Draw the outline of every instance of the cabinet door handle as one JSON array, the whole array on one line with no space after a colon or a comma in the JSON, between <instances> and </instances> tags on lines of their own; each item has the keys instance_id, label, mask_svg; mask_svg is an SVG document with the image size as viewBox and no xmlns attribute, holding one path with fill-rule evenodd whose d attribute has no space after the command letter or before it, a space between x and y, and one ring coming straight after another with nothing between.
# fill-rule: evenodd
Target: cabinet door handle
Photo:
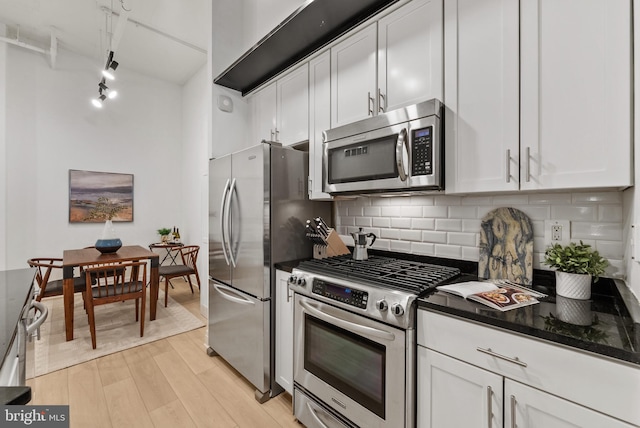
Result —
<instances>
[{"instance_id":1,"label":"cabinet door handle","mask_svg":"<svg viewBox=\"0 0 640 428\"><path fill-rule=\"evenodd\" d=\"M383 113L385 112L386 104L386 99L385 95L381 92L380 88L378 88L378 112Z\"/></svg>"},{"instance_id":2,"label":"cabinet door handle","mask_svg":"<svg viewBox=\"0 0 640 428\"><path fill-rule=\"evenodd\" d=\"M527 367L527 363L526 363L522 361L517 357L513 358L502 355L495 352L491 350L491 348L484 349L484 348L477 347L477 351L484 353L497 358L519 365L523 367Z\"/></svg>"},{"instance_id":3,"label":"cabinet door handle","mask_svg":"<svg viewBox=\"0 0 640 428\"><path fill-rule=\"evenodd\" d=\"M526 159L525 168L525 180L526 182L530 182L530 147L526 147L525 152Z\"/></svg>"},{"instance_id":4,"label":"cabinet door handle","mask_svg":"<svg viewBox=\"0 0 640 428\"><path fill-rule=\"evenodd\" d=\"M276 127L275 130L275 141L278 142L279 142L279 132L280 132Z\"/></svg>"},{"instance_id":5,"label":"cabinet door handle","mask_svg":"<svg viewBox=\"0 0 640 428\"><path fill-rule=\"evenodd\" d=\"M371 97L371 93L369 91L367 95L368 101L368 116L373 116L374 111L373 108L374 99Z\"/></svg>"},{"instance_id":6,"label":"cabinet door handle","mask_svg":"<svg viewBox=\"0 0 640 428\"><path fill-rule=\"evenodd\" d=\"M274 130L272 129L270 129L270 141L274 141Z\"/></svg>"},{"instance_id":7,"label":"cabinet door handle","mask_svg":"<svg viewBox=\"0 0 640 428\"><path fill-rule=\"evenodd\" d=\"M510 183L511 178L510 169L510 159L511 161L510 154L510 149L507 149L506 152L506 182L509 183Z\"/></svg>"},{"instance_id":8,"label":"cabinet door handle","mask_svg":"<svg viewBox=\"0 0 640 428\"><path fill-rule=\"evenodd\" d=\"M492 390L491 386L487 386L487 401L488 421L488 428L492 428Z\"/></svg>"},{"instance_id":9,"label":"cabinet door handle","mask_svg":"<svg viewBox=\"0 0 640 428\"><path fill-rule=\"evenodd\" d=\"M516 418L516 399L514 395L511 395L510 398L511 419L511 428L515 428L517 427Z\"/></svg>"}]
</instances>

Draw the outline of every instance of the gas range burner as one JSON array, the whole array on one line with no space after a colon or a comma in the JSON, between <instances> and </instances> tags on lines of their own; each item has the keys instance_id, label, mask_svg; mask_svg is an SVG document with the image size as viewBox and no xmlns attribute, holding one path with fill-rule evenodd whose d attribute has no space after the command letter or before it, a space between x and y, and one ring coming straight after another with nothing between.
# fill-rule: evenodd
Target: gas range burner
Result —
<instances>
[{"instance_id":1,"label":"gas range burner","mask_svg":"<svg viewBox=\"0 0 640 428\"><path fill-rule=\"evenodd\" d=\"M460 275L460 270L456 268L388 257L373 255L366 260L353 260L350 254L322 259L315 259L301 262L297 269L307 272L326 275L356 282L366 283L373 286L391 288L411 293L418 296L447 280Z\"/></svg>"}]
</instances>

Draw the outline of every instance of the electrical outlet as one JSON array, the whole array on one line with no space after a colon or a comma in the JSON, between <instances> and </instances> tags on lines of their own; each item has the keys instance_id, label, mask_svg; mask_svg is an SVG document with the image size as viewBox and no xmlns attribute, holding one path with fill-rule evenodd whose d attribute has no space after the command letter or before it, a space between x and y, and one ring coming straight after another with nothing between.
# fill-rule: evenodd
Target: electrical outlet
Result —
<instances>
[{"instance_id":1,"label":"electrical outlet","mask_svg":"<svg viewBox=\"0 0 640 428\"><path fill-rule=\"evenodd\" d=\"M570 220L545 220L545 244L548 245L557 244L566 245L570 243Z\"/></svg>"}]
</instances>

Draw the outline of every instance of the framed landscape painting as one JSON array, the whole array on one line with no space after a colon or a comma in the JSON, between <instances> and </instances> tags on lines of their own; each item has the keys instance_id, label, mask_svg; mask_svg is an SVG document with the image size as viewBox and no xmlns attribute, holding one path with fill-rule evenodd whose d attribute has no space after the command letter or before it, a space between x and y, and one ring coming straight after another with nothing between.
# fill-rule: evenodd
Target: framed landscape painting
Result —
<instances>
[{"instance_id":1,"label":"framed landscape painting","mask_svg":"<svg viewBox=\"0 0 640 428\"><path fill-rule=\"evenodd\" d=\"M69 222L73 223L84 222L102 222L109 220L123 222L133 222L133 174L128 174L74 170L69 170Z\"/></svg>"}]
</instances>

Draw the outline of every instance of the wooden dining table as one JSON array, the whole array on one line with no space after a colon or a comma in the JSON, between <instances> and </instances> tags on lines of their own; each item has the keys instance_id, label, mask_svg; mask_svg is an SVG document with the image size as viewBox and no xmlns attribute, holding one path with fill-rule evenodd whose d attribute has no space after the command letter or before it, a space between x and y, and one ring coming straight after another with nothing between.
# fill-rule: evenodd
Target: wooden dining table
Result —
<instances>
[{"instance_id":1,"label":"wooden dining table","mask_svg":"<svg viewBox=\"0 0 640 428\"><path fill-rule=\"evenodd\" d=\"M150 320L155 320L159 285L159 275L158 271L159 263L159 254L137 245L130 246L122 246L117 252L113 253L102 254L96 248L89 248L66 250L63 251L63 291L66 337L66 341L73 340L74 306L74 268L92 265L133 261L150 260L150 296L149 300L150 310Z\"/></svg>"}]
</instances>

